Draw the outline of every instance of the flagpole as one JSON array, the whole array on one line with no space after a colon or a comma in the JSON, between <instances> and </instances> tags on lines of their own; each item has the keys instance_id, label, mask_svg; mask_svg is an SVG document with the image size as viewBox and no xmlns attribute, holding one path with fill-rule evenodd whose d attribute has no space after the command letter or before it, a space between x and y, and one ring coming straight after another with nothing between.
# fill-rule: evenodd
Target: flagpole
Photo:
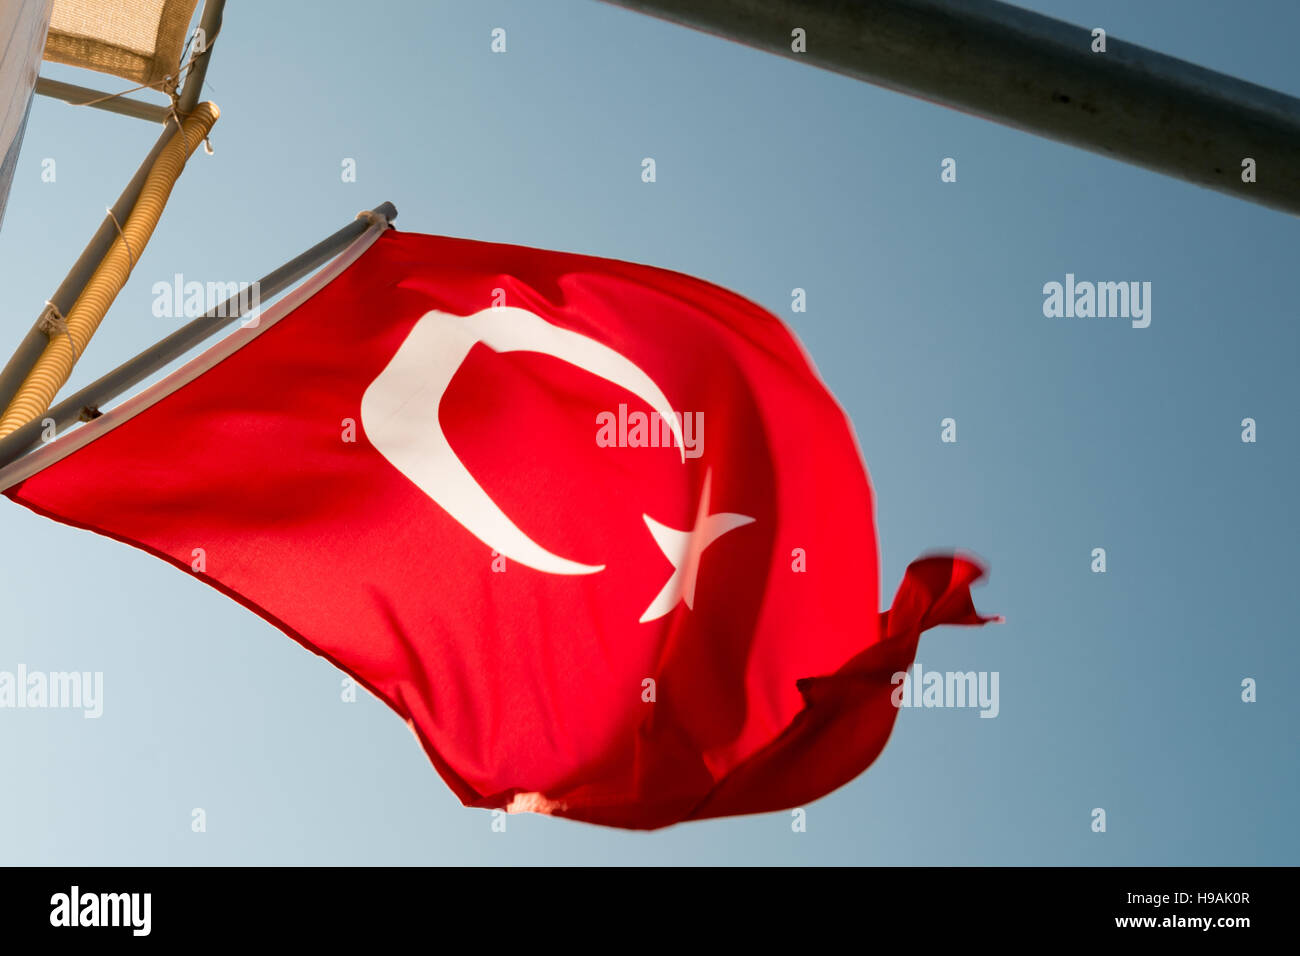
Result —
<instances>
[{"instance_id":1,"label":"flagpole","mask_svg":"<svg viewBox=\"0 0 1300 956\"><path fill-rule=\"evenodd\" d=\"M99 415L99 408L182 356L192 348L244 316L249 300L246 292L237 294L178 329L151 347L52 407L42 416L25 424L0 441L0 467L4 467L44 444L42 435L52 419L57 432L78 421L88 421ZM355 240L371 229L387 229L398 214L392 202L385 202L366 213L259 280L257 284L259 303L277 296L343 251Z\"/></svg>"},{"instance_id":2,"label":"flagpole","mask_svg":"<svg viewBox=\"0 0 1300 956\"><path fill-rule=\"evenodd\" d=\"M941 104L1290 213L1300 213L1300 100L1106 35L1102 52L1094 29L1108 27L1106 22L1078 26L991 0L605 0L610 3ZM1249 181L1243 180L1247 159L1255 161Z\"/></svg>"}]
</instances>

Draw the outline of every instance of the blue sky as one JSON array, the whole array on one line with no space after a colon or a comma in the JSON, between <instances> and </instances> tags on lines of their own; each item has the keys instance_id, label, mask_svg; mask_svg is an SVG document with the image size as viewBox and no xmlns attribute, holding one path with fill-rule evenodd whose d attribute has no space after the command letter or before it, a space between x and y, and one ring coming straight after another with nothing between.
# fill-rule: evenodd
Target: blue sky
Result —
<instances>
[{"instance_id":1,"label":"blue sky","mask_svg":"<svg viewBox=\"0 0 1300 956\"><path fill-rule=\"evenodd\" d=\"M795 330L854 422L876 493L884 596L914 556L939 547L972 549L992 567L977 605L1008 617L998 628L930 632L917 655L927 669L999 672L1000 716L984 721L972 710L905 710L882 758L858 780L809 807L806 834L780 813L631 834L546 818L516 817L494 834L488 813L460 808L400 721L375 700L341 703L338 672L232 602L139 551L53 523L6 502L0 510L1 669L103 671L104 714L0 710L0 863L506 863L1283 864L1297 861L1296 652L1291 548L1297 521L1295 218L596 2L230 3L204 94L222 107L211 155L194 157L151 244L69 385L77 388L167 333L177 321L153 316L151 285L174 276L252 281L381 200L397 204L399 228L618 257L692 273L768 306ZM0 317L16 345L154 139L148 124L39 99L34 105L0 244ZM1300 7L1290 3L1036 0L1022 5L1295 95L1300 92ZM1088 280L1152 282L1152 324L1044 317L1042 286L1069 273ZM942 158L958 159L958 182L939 182ZM507 29L508 53L489 52L492 28ZM808 312L790 312L792 288L807 289ZM957 420L958 443L939 441L943 418ZM1242 418L1258 421L1258 442L1240 441ZM1107 549L1107 573L1089 570L1095 547ZM640 181L644 156L656 158L657 182ZM1245 677L1258 680L1258 702L1240 700ZM208 832L191 831L192 809L204 808ZM1095 807L1107 809L1107 832L1090 829ZM56 182L41 182L44 158L56 160ZM356 160L356 183L340 179L344 160Z\"/></svg>"}]
</instances>

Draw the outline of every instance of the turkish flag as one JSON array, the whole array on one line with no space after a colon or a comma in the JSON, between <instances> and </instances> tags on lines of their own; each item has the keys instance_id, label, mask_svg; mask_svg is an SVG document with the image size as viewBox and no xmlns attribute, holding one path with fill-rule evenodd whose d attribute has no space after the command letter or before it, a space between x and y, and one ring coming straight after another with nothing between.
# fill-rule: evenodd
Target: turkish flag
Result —
<instances>
[{"instance_id":1,"label":"turkish flag","mask_svg":"<svg viewBox=\"0 0 1300 956\"><path fill-rule=\"evenodd\" d=\"M967 588L983 570L960 556L930 557L910 566L889 612L880 615L872 491L848 421L789 331L771 314L733 293L681 274L606 259L390 231L165 380L0 473L10 498L42 514L141 547L218 588L356 678L408 721L440 774L465 805L547 813L627 828L655 828L682 820L789 808L816 799L862 772L879 754L895 721L895 675L911 666L920 631L940 624L980 624Z\"/></svg>"}]
</instances>

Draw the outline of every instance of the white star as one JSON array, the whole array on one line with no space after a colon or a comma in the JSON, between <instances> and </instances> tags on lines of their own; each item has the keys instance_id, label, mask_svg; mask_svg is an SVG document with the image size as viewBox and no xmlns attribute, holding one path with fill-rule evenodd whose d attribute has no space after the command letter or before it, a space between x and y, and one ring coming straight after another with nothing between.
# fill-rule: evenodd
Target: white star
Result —
<instances>
[{"instance_id":1,"label":"white star","mask_svg":"<svg viewBox=\"0 0 1300 956\"><path fill-rule=\"evenodd\" d=\"M694 526L691 531L679 531L662 524L643 514L643 519L659 547L674 567L673 574L638 621L644 623L660 618L674 609L681 600L689 609L693 609L697 576L702 553L711 543L725 533L755 521L752 517L731 513L708 514L711 485L711 468L706 474Z\"/></svg>"}]
</instances>

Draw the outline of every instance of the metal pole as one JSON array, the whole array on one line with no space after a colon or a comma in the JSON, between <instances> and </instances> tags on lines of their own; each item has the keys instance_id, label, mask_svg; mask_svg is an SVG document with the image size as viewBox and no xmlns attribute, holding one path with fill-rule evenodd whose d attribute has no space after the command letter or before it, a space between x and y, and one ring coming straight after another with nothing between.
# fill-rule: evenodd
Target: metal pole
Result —
<instances>
[{"instance_id":1,"label":"metal pole","mask_svg":"<svg viewBox=\"0 0 1300 956\"><path fill-rule=\"evenodd\" d=\"M221 28L225 0L206 0L201 17L199 27L203 32L203 50L191 52L192 69L187 75L179 100L178 109L184 115L192 111L199 101L209 62L211 48Z\"/></svg>"},{"instance_id":2,"label":"metal pole","mask_svg":"<svg viewBox=\"0 0 1300 956\"><path fill-rule=\"evenodd\" d=\"M1300 215L1300 99L1106 36L1105 52L1093 52L1093 31L992 0L605 0L612 3L938 103L1290 213ZM1243 162L1254 159L1256 182L1243 182ZM805 30L806 53L793 50L795 29Z\"/></svg>"},{"instance_id":3,"label":"metal pole","mask_svg":"<svg viewBox=\"0 0 1300 956\"><path fill-rule=\"evenodd\" d=\"M112 218L107 215L50 300L59 310L60 314L66 314L77 300L94 271L119 235ZM0 373L0 408L8 407L23 381L50 340L41 329L39 316ZM170 141L174 132L169 123L135 174L110 210L119 223L126 221L157 158Z\"/></svg>"},{"instance_id":4,"label":"metal pole","mask_svg":"<svg viewBox=\"0 0 1300 956\"><path fill-rule=\"evenodd\" d=\"M91 276L118 236L118 229L113 220L125 222L133 209L145 182L158 156L171 140L173 122L168 114L168 122L154 145L111 209L112 216L107 215L50 300L61 314L66 314L80 296ZM24 380L50 340L40 327L44 309L0 373L0 408L7 408ZM188 75L180 96L179 111L183 115L195 109L207 69L212 45L221 26L224 0L206 0L199 25L205 32L204 50L194 54L194 68Z\"/></svg>"},{"instance_id":5,"label":"metal pole","mask_svg":"<svg viewBox=\"0 0 1300 956\"><path fill-rule=\"evenodd\" d=\"M99 408L183 355L193 347L242 317L248 299L237 294L203 315L191 321L127 362L50 408L46 414L21 426L0 442L0 467L4 467L43 444L41 436L48 420L53 419L57 431L72 423L97 418ZM369 219L360 217L258 281L259 298L270 300L334 257L373 225ZM390 224L398 214L392 202L385 202L371 211Z\"/></svg>"},{"instance_id":6,"label":"metal pole","mask_svg":"<svg viewBox=\"0 0 1300 956\"><path fill-rule=\"evenodd\" d=\"M35 87L36 94L64 101L75 106L85 106L158 123L165 122L170 114L170 108L124 96L112 96L96 90L43 77L37 79Z\"/></svg>"}]
</instances>

